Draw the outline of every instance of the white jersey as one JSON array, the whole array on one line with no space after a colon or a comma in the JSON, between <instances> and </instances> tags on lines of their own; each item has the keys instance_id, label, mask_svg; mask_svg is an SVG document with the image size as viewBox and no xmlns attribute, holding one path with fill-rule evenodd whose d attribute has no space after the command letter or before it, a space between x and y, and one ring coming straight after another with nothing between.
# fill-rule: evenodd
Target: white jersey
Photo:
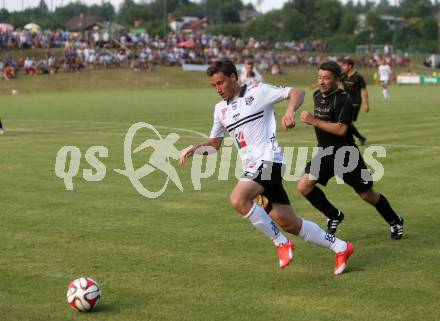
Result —
<instances>
[{"instance_id":1,"label":"white jersey","mask_svg":"<svg viewBox=\"0 0 440 321\"><path fill-rule=\"evenodd\" d=\"M210 138L215 138L224 137L227 130L237 147L243 164L243 170L259 168L263 160L278 163L283 163L283 155L276 138L276 123L274 111L274 104L287 99L291 88L274 87L266 84L261 83L249 87L245 85L242 88L239 95L230 101L222 101L215 106L213 126L211 131Z\"/></svg>"},{"instance_id":2,"label":"white jersey","mask_svg":"<svg viewBox=\"0 0 440 321\"><path fill-rule=\"evenodd\" d=\"M381 64L378 69L379 79L381 81L388 82L390 77L392 73L392 71L389 65L385 64Z\"/></svg>"},{"instance_id":3,"label":"white jersey","mask_svg":"<svg viewBox=\"0 0 440 321\"><path fill-rule=\"evenodd\" d=\"M264 82L264 78L263 77L255 67L253 69L254 77L249 77L248 78L246 66L241 69L239 80L240 78L240 83L243 85L248 85L248 87L256 83L259 83Z\"/></svg>"}]
</instances>

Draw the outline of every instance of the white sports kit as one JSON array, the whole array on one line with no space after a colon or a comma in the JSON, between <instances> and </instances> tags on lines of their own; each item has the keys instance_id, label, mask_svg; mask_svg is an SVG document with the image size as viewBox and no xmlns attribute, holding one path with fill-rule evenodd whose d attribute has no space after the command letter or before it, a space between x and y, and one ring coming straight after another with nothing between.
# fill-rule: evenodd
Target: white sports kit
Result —
<instances>
[{"instance_id":1,"label":"white sports kit","mask_svg":"<svg viewBox=\"0 0 440 321\"><path fill-rule=\"evenodd\" d=\"M387 84L389 81L390 77L392 73L391 69L389 65L380 65L378 69L379 77L380 81L382 81Z\"/></svg>"},{"instance_id":2,"label":"white sports kit","mask_svg":"<svg viewBox=\"0 0 440 321\"><path fill-rule=\"evenodd\" d=\"M288 99L291 88L282 88L261 83L248 87L245 85L242 87L239 95L230 101L222 101L215 105L213 126L211 131L210 138L215 138L224 137L227 130L237 146L243 165L244 170L258 169L262 161L266 161L278 163L283 163L283 156L276 137L276 123L274 111L274 104L284 100Z\"/></svg>"}]
</instances>

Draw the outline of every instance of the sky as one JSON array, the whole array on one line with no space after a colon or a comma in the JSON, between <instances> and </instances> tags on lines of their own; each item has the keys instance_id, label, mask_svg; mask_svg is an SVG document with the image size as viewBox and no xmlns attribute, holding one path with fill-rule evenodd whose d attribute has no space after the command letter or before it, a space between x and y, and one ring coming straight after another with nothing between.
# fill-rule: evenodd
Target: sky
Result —
<instances>
[{"instance_id":1,"label":"sky","mask_svg":"<svg viewBox=\"0 0 440 321\"><path fill-rule=\"evenodd\" d=\"M25 9L26 8L31 7L35 7L41 0L0 0L0 7L3 8L3 6L9 11L21 10L23 5ZM241 0L245 3L252 3L260 10L264 12L269 11L273 9L280 9L287 0L263 0L261 5L257 7L258 0ZM55 7L64 5L70 2L78 1L76 0L45 0L50 9L52 5ZM103 0L79 0L86 4L100 4ZM110 1L117 9L124 0L104 0L105 1ZM142 0L135 0L135 2L139 2ZM341 2L346 2L345 0Z\"/></svg>"}]
</instances>

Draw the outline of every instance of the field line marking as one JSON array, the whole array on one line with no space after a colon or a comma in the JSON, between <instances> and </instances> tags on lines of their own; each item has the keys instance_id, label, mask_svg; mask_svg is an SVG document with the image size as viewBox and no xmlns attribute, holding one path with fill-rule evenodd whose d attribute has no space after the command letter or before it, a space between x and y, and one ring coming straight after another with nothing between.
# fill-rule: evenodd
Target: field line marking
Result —
<instances>
[{"instance_id":1,"label":"field line marking","mask_svg":"<svg viewBox=\"0 0 440 321\"><path fill-rule=\"evenodd\" d=\"M81 123L102 124L113 125L116 124L120 125L123 124L127 124L124 122L109 122L85 121L66 121L60 120L62 121L56 120L24 120L14 119L17 121L22 121L27 122L25 121L36 122L53 122L58 123L62 122L67 123ZM205 134L201 132L189 129L174 127L158 125L153 126L160 129L165 129L183 132L191 133L203 138L208 138L208 135Z\"/></svg>"},{"instance_id":2,"label":"field line marking","mask_svg":"<svg viewBox=\"0 0 440 321\"><path fill-rule=\"evenodd\" d=\"M432 146L423 145L401 144L378 143L373 145L378 145L386 147L397 148L409 148L432 149L436 150L440 148L440 146L430 145ZM117 124L126 124L122 122L108 122L86 121L69 121L47 120L23 120L26 121L31 121L37 122L41 121L48 122L53 122L60 123L58 122L73 123L82 123L105 124L110 124L108 125ZM208 138L206 134L198 131L182 128L163 126L159 125L154 127L172 130L190 133L197 135L197 137ZM316 145L316 141L303 140L301 141L296 140L292 142L297 144L300 143L307 144ZM96 134L96 132L77 131L73 133L84 134ZM37 131L39 130L28 129L24 129L16 128L15 131ZM122 135L125 133L99 133L105 135ZM283 142L291 142L293 140L283 139L278 139L278 141ZM42 130L38 132L46 132L51 133L52 131ZM193 138L193 136L181 136L184 137ZM10 129L9 131L14 131L14 129ZM59 131L53 131L55 133Z\"/></svg>"}]
</instances>

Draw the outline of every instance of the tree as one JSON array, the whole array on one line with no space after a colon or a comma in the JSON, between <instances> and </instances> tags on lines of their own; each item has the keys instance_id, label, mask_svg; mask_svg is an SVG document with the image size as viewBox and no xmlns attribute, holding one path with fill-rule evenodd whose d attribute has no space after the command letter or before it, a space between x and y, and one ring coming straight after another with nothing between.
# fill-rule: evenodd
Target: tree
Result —
<instances>
[{"instance_id":1,"label":"tree","mask_svg":"<svg viewBox=\"0 0 440 321\"><path fill-rule=\"evenodd\" d=\"M119 13L118 17L118 21L123 24L127 26L132 26L134 21L137 20L143 20L141 14L143 6L141 5L136 4L133 0L123 0L125 1L121 4Z\"/></svg>"},{"instance_id":2,"label":"tree","mask_svg":"<svg viewBox=\"0 0 440 321\"><path fill-rule=\"evenodd\" d=\"M247 36L251 36L259 40L283 41L288 40L286 35L283 31L283 13L279 10L273 10L263 15L258 17L250 23L245 32Z\"/></svg>"},{"instance_id":3,"label":"tree","mask_svg":"<svg viewBox=\"0 0 440 321\"><path fill-rule=\"evenodd\" d=\"M204 10L202 6L195 3L189 3L189 4L181 6L174 11L173 13L173 17L177 19L178 19L184 16L193 16L201 18L205 17L204 16Z\"/></svg>"},{"instance_id":4,"label":"tree","mask_svg":"<svg viewBox=\"0 0 440 321\"><path fill-rule=\"evenodd\" d=\"M430 0L401 0L400 5L403 15L408 18L413 17L419 17L421 18L433 16L434 12L434 8Z\"/></svg>"},{"instance_id":5,"label":"tree","mask_svg":"<svg viewBox=\"0 0 440 321\"><path fill-rule=\"evenodd\" d=\"M203 0L201 4L205 11L205 14L209 22L215 24L232 23L236 23L240 21L239 16L239 10L242 10L244 6L241 0Z\"/></svg>"},{"instance_id":6,"label":"tree","mask_svg":"<svg viewBox=\"0 0 440 321\"><path fill-rule=\"evenodd\" d=\"M42 15L46 15L49 14L49 10L48 6L45 1L46 0L40 0L40 2L37 8L38 8L38 9Z\"/></svg>"},{"instance_id":7,"label":"tree","mask_svg":"<svg viewBox=\"0 0 440 321\"><path fill-rule=\"evenodd\" d=\"M344 10L344 12L341 19L340 25L338 31L338 33L345 34L352 34L357 28L358 24L358 20L356 14L352 11L348 10Z\"/></svg>"},{"instance_id":8,"label":"tree","mask_svg":"<svg viewBox=\"0 0 440 321\"><path fill-rule=\"evenodd\" d=\"M339 1L335 0L316 0L314 9L315 13L315 27L313 33L314 36L319 38L323 37L327 37L333 35L338 29L340 25L342 13L342 7Z\"/></svg>"},{"instance_id":9,"label":"tree","mask_svg":"<svg viewBox=\"0 0 440 321\"><path fill-rule=\"evenodd\" d=\"M309 35L310 30L308 29L307 24L306 17L301 13L295 9L290 9L292 10L284 11L283 16L283 22L284 26L283 31L287 36L288 40L300 40L304 38Z\"/></svg>"},{"instance_id":10,"label":"tree","mask_svg":"<svg viewBox=\"0 0 440 321\"><path fill-rule=\"evenodd\" d=\"M367 21L368 29L370 32L370 38L373 43L383 44L389 42L391 42L392 38L392 33L386 22L382 19L374 12L369 12L367 15Z\"/></svg>"},{"instance_id":11,"label":"tree","mask_svg":"<svg viewBox=\"0 0 440 321\"><path fill-rule=\"evenodd\" d=\"M1 10L0 8L0 21L5 21L5 22L9 21L9 13L7 9L2 8Z\"/></svg>"},{"instance_id":12,"label":"tree","mask_svg":"<svg viewBox=\"0 0 440 321\"><path fill-rule=\"evenodd\" d=\"M112 4L108 2L104 3L100 4L102 5L93 5L88 9L89 14L99 16L103 18L107 21L112 21L114 17L115 13L115 10Z\"/></svg>"},{"instance_id":13,"label":"tree","mask_svg":"<svg viewBox=\"0 0 440 321\"><path fill-rule=\"evenodd\" d=\"M315 5L316 1L314 0L291 0L287 2L286 2L282 10L284 11L288 11L295 10L302 14L306 19L306 25L311 32L314 28L315 24Z\"/></svg>"}]
</instances>

